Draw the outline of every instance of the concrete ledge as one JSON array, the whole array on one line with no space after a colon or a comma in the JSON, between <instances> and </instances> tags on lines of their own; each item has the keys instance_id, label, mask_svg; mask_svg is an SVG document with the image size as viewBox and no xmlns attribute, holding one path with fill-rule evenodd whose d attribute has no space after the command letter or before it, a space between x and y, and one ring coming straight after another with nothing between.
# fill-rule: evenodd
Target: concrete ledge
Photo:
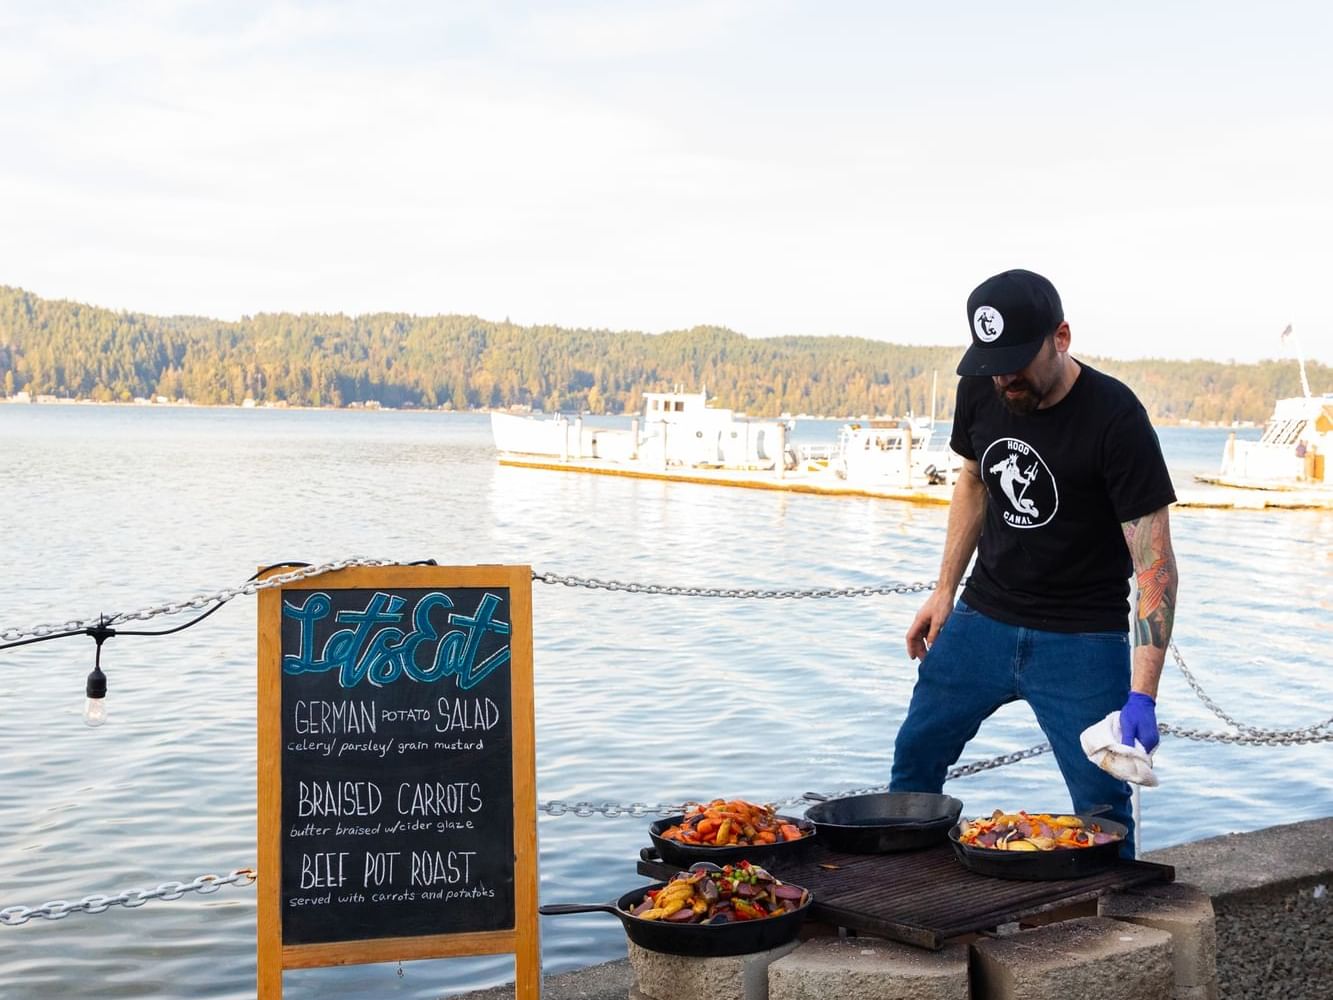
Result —
<instances>
[{"instance_id":1,"label":"concrete ledge","mask_svg":"<svg viewBox=\"0 0 1333 1000\"><path fill-rule=\"evenodd\" d=\"M1166 931L1172 936L1174 985L1178 993L1183 988L1216 986L1216 940L1214 910L1209 896L1194 886L1178 883L1154 883L1101 897L1098 901L1098 915Z\"/></svg>"},{"instance_id":2,"label":"concrete ledge","mask_svg":"<svg viewBox=\"0 0 1333 1000\"><path fill-rule=\"evenodd\" d=\"M980 940L972 944L972 997L976 1000L1070 1000L1074 997L1101 1000L1173 1000L1172 949L1170 934L1153 928L1096 917L1087 917L1033 929L1008 936Z\"/></svg>"},{"instance_id":3,"label":"concrete ledge","mask_svg":"<svg viewBox=\"0 0 1333 1000\"><path fill-rule=\"evenodd\" d=\"M1312 878L1328 878L1333 863L1333 823L1333 817L1272 827L1250 833L1230 834L1158 850L1145 855L1144 860L1173 865L1178 880L1198 887L1215 900L1249 891L1271 892L1288 888Z\"/></svg>"},{"instance_id":4,"label":"concrete ledge","mask_svg":"<svg viewBox=\"0 0 1333 1000\"><path fill-rule=\"evenodd\" d=\"M543 1000L625 1000L630 994L633 975L628 960L622 959L543 978L542 993ZM515 988L512 984L461 994L468 1000L515 1000Z\"/></svg>"},{"instance_id":5,"label":"concrete ledge","mask_svg":"<svg viewBox=\"0 0 1333 1000\"><path fill-rule=\"evenodd\" d=\"M1217 1000L1327 1000L1333 976L1333 817L1239 834L1233 834L1152 852L1146 859L1175 866L1179 878L1210 896L1214 913L1217 977L1215 983L1172 984L1174 947L1168 934L1153 924L1153 898L1173 906L1184 901L1180 887L1154 886L1134 891L1136 915L1110 910L1129 922L1117 923L1104 917L1083 918L974 944L970 969L973 996L980 1000L1012 1000L1014 984L1022 984L1021 1000L1060 996L1058 1000ZM620 1000L631 996L633 976L629 962L621 960L543 979L545 1000ZM1087 925L1112 924L1131 941L1116 941L1137 953L1136 941L1143 946L1144 962L1099 952L1102 933L1087 931ZM469 1000L511 1000L515 991L512 985L468 993ZM1194 925L1199 931L1192 979L1206 971L1203 931L1206 921L1200 917ZM862 937L853 943L870 949L899 946ZM828 941L809 941L804 945L828 945ZM692 995L684 990L671 999ZM843 996L842 989L824 995Z\"/></svg>"},{"instance_id":6,"label":"concrete ledge","mask_svg":"<svg viewBox=\"0 0 1333 1000\"><path fill-rule=\"evenodd\" d=\"M1333 974L1333 817L1213 838L1152 852L1147 859L1175 865L1179 876L1210 894L1215 914L1218 996L1248 1000L1326 1000ZM1207 992L1194 996L1182 995L1181 1000L1208 1000Z\"/></svg>"},{"instance_id":7,"label":"concrete ledge","mask_svg":"<svg viewBox=\"0 0 1333 1000\"><path fill-rule=\"evenodd\" d=\"M725 957L699 958L664 954L639 947L628 941L629 962L634 974L634 988L645 998L652 1000L679 1000L684 997L718 1000L767 1000L769 965L798 948L799 941L793 941L768 951Z\"/></svg>"},{"instance_id":8,"label":"concrete ledge","mask_svg":"<svg viewBox=\"0 0 1333 1000\"><path fill-rule=\"evenodd\" d=\"M834 996L843 1000L878 1000L883 997L898 1000L969 1000L969 956L965 945L952 945L937 953L878 939L862 937L845 939L825 938L812 939L769 967L769 1000L825 1000Z\"/></svg>"}]
</instances>

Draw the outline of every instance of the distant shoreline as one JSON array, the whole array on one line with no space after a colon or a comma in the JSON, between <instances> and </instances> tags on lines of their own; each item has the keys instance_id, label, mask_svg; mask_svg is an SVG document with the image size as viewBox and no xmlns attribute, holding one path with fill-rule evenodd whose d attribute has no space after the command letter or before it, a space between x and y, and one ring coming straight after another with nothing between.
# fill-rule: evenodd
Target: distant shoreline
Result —
<instances>
[{"instance_id":1,"label":"distant shoreline","mask_svg":"<svg viewBox=\"0 0 1333 1000\"><path fill-rule=\"evenodd\" d=\"M219 410L279 410L317 412L381 412L433 414L488 414L492 412L511 413L516 411L506 408L462 410L444 407L391 407L376 402L354 403L342 406L311 406L307 405L258 403L252 406L241 404L205 404L181 400L165 402L141 401L103 401L62 397L23 399L0 396L0 406L90 406L147 410L196 409ZM1262 428L1262 423L1250 421L1224 423L1174 419L1150 418L1153 426L1237 430ZM851 422L872 419L895 419L891 417L796 415L783 414L783 418L801 421ZM616 414L582 414L601 418L631 418L637 414L620 413ZM537 418L556 416L549 413L522 411ZM941 418L940 423L951 422Z\"/></svg>"},{"instance_id":2,"label":"distant shoreline","mask_svg":"<svg viewBox=\"0 0 1333 1000\"><path fill-rule=\"evenodd\" d=\"M793 336L755 339L725 327L704 325L654 334L543 325L520 326L457 313L423 317L392 313L362 315L263 314L224 324L201 317L116 312L0 286L0 394L67 398L71 391L102 401L191 399L206 405L287 400L311 408L413 408L470 412L489 410L630 414L641 410L646 395L671 387L710 390L715 405L769 420L780 414L819 414L835 420L867 414L948 414L953 408L952 383L961 344L934 346L852 337ZM1079 359L1135 389L1148 414L1211 426L1260 426L1270 418L1272 401L1300 394L1304 376L1319 388L1333 381L1333 367L1274 359L1255 362L1156 359L1128 360L1088 355Z\"/></svg>"}]
</instances>

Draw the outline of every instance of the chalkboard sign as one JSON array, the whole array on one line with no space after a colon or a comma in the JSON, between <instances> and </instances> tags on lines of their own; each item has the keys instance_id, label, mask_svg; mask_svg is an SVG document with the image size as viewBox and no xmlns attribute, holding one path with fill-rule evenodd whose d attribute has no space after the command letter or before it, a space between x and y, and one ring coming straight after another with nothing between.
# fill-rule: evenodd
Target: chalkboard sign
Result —
<instances>
[{"instance_id":1,"label":"chalkboard sign","mask_svg":"<svg viewBox=\"0 0 1333 1000\"><path fill-rule=\"evenodd\" d=\"M516 983L530 977L537 996L535 794L531 679L530 570L526 567L380 567L347 569L260 592L260 996L280 997L282 968L505 952L516 954Z\"/></svg>"}]
</instances>

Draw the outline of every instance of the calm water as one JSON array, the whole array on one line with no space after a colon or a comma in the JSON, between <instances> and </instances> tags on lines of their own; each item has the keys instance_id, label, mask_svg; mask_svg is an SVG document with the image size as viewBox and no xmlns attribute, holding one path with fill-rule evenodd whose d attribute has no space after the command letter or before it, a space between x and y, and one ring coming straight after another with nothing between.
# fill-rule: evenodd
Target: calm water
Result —
<instances>
[{"instance_id":1,"label":"calm water","mask_svg":"<svg viewBox=\"0 0 1333 1000\"><path fill-rule=\"evenodd\" d=\"M537 570L666 584L832 587L934 578L948 511L851 497L824 498L497 467L483 415L0 406L5 574L0 579L0 626L19 627L135 608L241 582L261 563L363 556L448 563L531 563ZM725 794L766 800L882 783L915 673L901 642L918 597L733 603L536 586L534 603L539 799L676 801ZM255 860L255 601L241 598L195 629L165 639L112 638L102 656L110 684L108 725L88 731L79 718L93 644L81 637L0 653L0 907L124 890L250 865ZM1257 726L1304 725L1333 714L1329 652L1333 629L1333 514L1179 510L1172 521L1182 576L1177 640L1185 658L1223 708ZM240 998L254 995L255 890L228 887L213 895L0 929L0 996ZM1254 750L1167 740L1157 758L1163 787L1144 793L1144 847L1333 813L1330 746ZM603 902L644 881L632 871L648 820L545 816L540 821L542 899ZM284 986L290 998L438 997L510 978L511 960L491 958L387 965L289 972ZM968 810L1065 804L1063 786L1049 756L951 783ZM609 916L544 918L545 968L562 971L623 955L623 932ZM1226 431L1164 428L1160 434L1179 485L1218 462ZM990 756L1042 740L1029 710L1010 705L985 725L964 759ZM1162 719L1199 728L1220 728L1168 664L1159 705ZM806 425L801 437L831 439L836 425Z\"/></svg>"}]
</instances>

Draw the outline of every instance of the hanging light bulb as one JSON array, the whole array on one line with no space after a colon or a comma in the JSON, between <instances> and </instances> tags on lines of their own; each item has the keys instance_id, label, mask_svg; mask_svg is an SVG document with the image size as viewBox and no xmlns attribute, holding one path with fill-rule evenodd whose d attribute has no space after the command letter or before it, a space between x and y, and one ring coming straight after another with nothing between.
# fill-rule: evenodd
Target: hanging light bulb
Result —
<instances>
[{"instance_id":1,"label":"hanging light bulb","mask_svg":"<svg viewBox=\"0 0 1333 1000\"><path fill-rule=\"evenodd\" d=\"M106 676L101 670L99 665L95 665L93 671L88 675L86 687L86 696L83 714L83 721L90 727L98 727L105 723L107 714L105 698L106 694Z\"/></svg>"},{"instance_id":2,"label":"hanging light bulb","mask_svg":"<svg viewBox=\"0 0 1333 1000\"><path fill-rule=\"evenodd\" d=\"M100 667L100 656L102 645L106 638L116 634L113 630L106 628L104 618L97 627L88 629L87 633L93 637L96 643L95 664L86 681L86 696L83 713L83 721L90 727L99 727L105 723L107 714L106 701L107 679Z\"/></svg>"}]
</instances>

